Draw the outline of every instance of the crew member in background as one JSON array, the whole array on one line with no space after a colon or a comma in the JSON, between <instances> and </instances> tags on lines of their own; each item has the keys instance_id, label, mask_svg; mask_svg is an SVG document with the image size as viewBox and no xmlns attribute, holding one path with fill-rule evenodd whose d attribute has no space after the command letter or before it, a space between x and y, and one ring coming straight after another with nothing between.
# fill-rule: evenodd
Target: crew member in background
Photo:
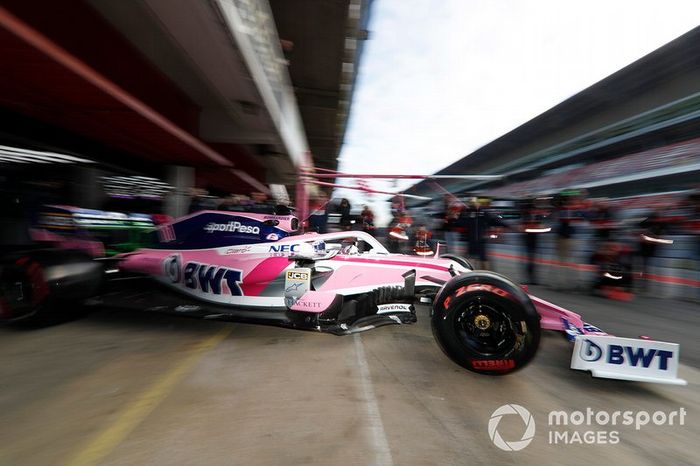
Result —
<instances>
[{"instance_id":1,"label":"crew member in background","mask_svg":"<svg viewBox=\"0 0 700 466\"><path fill-rule=\"evenodd\" d=\"M524 200L521 206L521 226L523 233L523 238L526 254L525 271L527 278L526 284L538 285L536 273L536 262L539 238L541 234L549 232L552 229L548 227L544 223L549 213L542 200L533 198Z\"/></svg>"},{"instance_id":2,"label":"crew member in background","mask_svg":"<svg viewBox=\"0 0 700 466\"><path fill-rule=\"evenodd\" d=\"M250 198L251 196L251 201L250 205L247 210L253 213L262 213L273 214L275 211L273 203L269 199L266 193L260 192L252 192Z\"/></svg>"},{"instance_id":3,"label":"crew member in background","mask_svg":"<svg viewBox=\"0 0 700 466\"><path fill-rule=\"evenodd\" d=\"M415 240L415 245L413 250L416 255L423 256L430 256L434 254L434 252L430 244L430 239L432 234L427 228L425 224L419 224L416 229L414 234Z\"/></svg>"},{"instance_id":4,"label":"crew member in background","mask_svg":"<svg viewBox=\"0 0 700 466\"><path fill-rule=\"evenodd\" d=\"M445 225L445 239L447 243L447 251L452 254L461 255L465 254L460 244L460 240L462 229L458 224L458 220L465 205L455 197L446 195L446 200L447 204L446 208Z\"/></svg>"},{"instance_id":5,"label":"crew member in background","mask_svg":"<svg viewBox=\"0 0 700 466\"><path fill-rule=\"evenodd\" d=\"M241 197L235 194L231 194L223 199L218 206L218 210L229 211L242 211L241 201L242 201Z\"/></svg>"},{"instance_id":6,"label":"crew member in background","mask_svg":"<svg viewBox=\"0 0 700 466\"><path fill-rule=\"evenodd\" d=\"M413 220L408 212L404 210L397 212L397 216L392 219L390 225L391 225L387 240L389 251L393 253L408 253L408 243L410 239L411 227L413 223Z\"/></svg>"},{"instance_id":7,"label":"crew member in background","mask_svg":"<svg viewBox=\"0 0 700 466\"><path fill-rule=\"evenodd\" d=\"M595 266L596 275L593 284L593 293L601 293L607 298L627 301L632 299L633 270L631 248L619 242L614 230L617 226L614 210L607 199L591 200L591 207L588 213L588 217L595 232L593 251L590 262Z\"/></svg>"},{"instance_id":8,"label":"crew member in background","mask_svg":"<svg viewBox=\"0 0 700 466\"><path fill-rule=\"evenodd\" d=\"M203 210L215 210L218 208L219 200L214 197L209 195L208 189L198 188L191 188L191 198L190 202L189 213L192 213Z\"/></svg>"},{"instance_id":9,"label":"crew member in background","mask_svg":"<svg viewBox=\"0 0 700 466\"><path fill-rule=\"evenodd\" d=\"M437 208L437 212L434 213L433 216L435 220L433 223L433 229L435 233L434 239L443 241L447 240L446 236L447 226L447 218L449 206L451 195L445 194Z\"/></svg>"},{"instance_id":10,"label":"crew member in background","mask_svg":"<svg viewBox=\"0 0 700 466\"><path fill-rule=\"evenodd\" d=\"M392 217L397 218L400 216L400 212L404 209L404 202L403 197L399 195L394 195L390 200L390 210Z\"/></svg>"},{"instance_id":11,"label":"crew member in background","mask_svg":"<svg viewBox=\"0 0 700 466\"><path fill-rule=\"evenodd\" d=\"M316 196L311 199L310 214L308 222L309 222L309 232L326 233L327 229L328 211L327 213L328 198L325 193L321 192Z\"/></svg>"},{"instance_id":12,"label":"crew member in background","mask_svg":"<svg viewBox=\"0 0 700 466\"><path fill-rule=\"evenodd\" d=\"M604 199L598 199L592 202L592 208L589 215L590 221L595 230L595 236L598 242L614 240L612 233L616 226L615 212L608 200L603 198Z\"/></svg>"},{"instance_id":13,"label":"crew member in background","mask_svg":"<svg viewBox=\"0 0 700 466\"><path fill-rule=\"evenodd\" d=\"M371 234L375 231L374 218L374 214L372 210L365 204L361 213L362 225L362 229L366 232Z\"/></svg>"},{"instance_id":14,"label":"crew member in background","mask_svg":"<svg viewBox=\"0 0 700 466\"><path fill-rule=\"evenodd\" d=\"M556 250L558 266L552 268L553 274L551 279L551 283L554 288L567 289L575 288L578 282L577 273L570 270L575 266L572 253L574 246L574 238L576 230L575 226L584 220L584 199L582 194L578 192L564 192L558 196L556 203L557 207L555 213L556 227L555 231L556 235Z\"/></svg>"},{"instance_id":15,"label":"crew member in background","mask_svg":"<svg viewBox=\"0 0 700 466\"><path fill-rule=\"evenodd\" d=\"M628 248L619 243L612 241L603 241L598 247L591 257L591 263L596 266L596 275L593 284L593 293L601 293L607 298L625 301L632 300L632 288L633 280L631 255Z\"/></svg>"},{"instance_id":16,"label":"crew member in background","mask_svg":"<svg viewBox=\"0 0 700 466\"><path fill-rule=\"evenodd\" d=\"M638 253L640 260L640 284L642 289L646 289L649 267L651 260L656 254L657 249L659 245L667 242L667 240L661 237L666 233L668 226L667 222L663 219L660 211L654 209L639 225L642 229L639 245Z\"/></svg>"},{"instance_id":17,"label":"crew member in background","mask_svg":"<svg viewBox=\"0 0 700 466\"><path fill-rule=\"evenodd\" d=\"M689 214L686 223L686 230L694 237L694 278L700 283L700 189L693 191L687 199L687 201L689 208ZM700 302L700 286L696 286L694 296L690 297Z\"/></svg>"},{"instance_id":18,"label":"crew member in background","mask_svg":"<svg viewBox=\"0 0 700 466\"><path fill-rule=\"evenodd\" d=\"M460 215L456 222L457 226L464 229L463 237L468 246L468 255L470 259L474 261L479 269L488 270L489 266L487 247L488 238L491 228L498 226L505 228L509 228L500 219L486 210L480 207L477 197L471 197L466 208L462 210Z\"/></svg>"},{"instance_id":19,"label":"crew member in background","mask_svg":"<svg viewBox=\"0 0 700 466\"><path fill-rule=\"evenodd\" d=\"M351 230L352 226L351 209L351 205L348 199L343 198L340 203L338 209L341 216L340 219L340 224L343 230Z\"/></svg>"}]
</instances>

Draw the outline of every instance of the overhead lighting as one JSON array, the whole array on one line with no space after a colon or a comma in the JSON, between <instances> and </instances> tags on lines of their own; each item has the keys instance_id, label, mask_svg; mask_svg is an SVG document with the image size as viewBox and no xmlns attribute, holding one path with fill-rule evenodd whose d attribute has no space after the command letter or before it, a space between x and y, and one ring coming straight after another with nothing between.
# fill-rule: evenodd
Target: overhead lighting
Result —
<instances>
[{"instance_id":1,"label":"overhead lighting","mask_svg":"<svg viewBox=\"0 0 700 466\"><path fill-rule=\"evenodd\" d=\"M41 163L45 164L58 163L63 164L86 163L95 163L94 161L66 154L61 154L53 152L39 151L14 147L2 145L0 145L0 161L8 163Z\"/></svg>"},{"instance_id":2,"label":"overhead lighting","mask_svg":"<svg viewBox=\"0 0 700 466\"><path fill-rule=\"evenodd\" d=\"M28 161L27 160L10 156L8 156L0 155L0 162L13 163L32 163ZM47 163L45 162L40 162L43 163Z\"/></svg>"},{"instance_id":3,"label":"overhead lighting","mask_svg":"<svg viewBox=\"0 0 700 466\"><path fill-rule=\"evenodd\" d=\"M116 197L151 197L160 198L173 189L171 185L156 178L145 176L134 175L132 176L105 176L101 177L102 183L105 191L109 196Z\"/></svg>"}]
</instances>

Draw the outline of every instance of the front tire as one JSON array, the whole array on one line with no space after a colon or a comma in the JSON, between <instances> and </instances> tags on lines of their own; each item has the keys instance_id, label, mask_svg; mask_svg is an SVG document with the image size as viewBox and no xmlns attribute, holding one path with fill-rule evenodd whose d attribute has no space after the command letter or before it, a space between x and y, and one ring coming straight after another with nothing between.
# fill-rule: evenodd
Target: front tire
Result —
<instances>
[{"instance_id":1,"label":"front tire","mask_svg":"<svg viewBox=\"0 0 700 466\"><path fill-rule=\"evenodd\" d=\"M474 267L469 260L464 257L458 255L450 254L444 254L439 257L443 259L448 259L453 261L466 268L469 270L474 270Z\"/></svg>"},{"instance_id":2,"label":"front tire","mask_svg":"<svg viewBox=\"0 0 700 466\"><path fill-rule=\"evenodd\" d=\"M476 271L456 276L446 284L435 299L431 322L434 336L444 353L457 364L473 372L491 375L502 375L516 371L532 360L539 346L540 334L539 315L526 293L517 285L501 275L486 271Z\"/></svg>"}]
</instances>

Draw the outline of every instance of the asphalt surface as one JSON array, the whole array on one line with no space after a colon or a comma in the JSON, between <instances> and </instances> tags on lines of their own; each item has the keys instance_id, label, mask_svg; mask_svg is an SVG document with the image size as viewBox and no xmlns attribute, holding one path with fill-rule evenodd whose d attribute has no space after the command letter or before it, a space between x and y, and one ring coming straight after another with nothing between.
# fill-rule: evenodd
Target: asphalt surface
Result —
<instances>
[{"instance_id":1,"label":"asphalt surface","mask_svg":"<svg viewBox=\"0 0 700 466\"><path fill-rule=\"evenodd\" d=\"M599 327L609 333L618 336L636 338L642 335L651 337L657 340L675 342L681 344L681 362L700 369L700 301L695 301L661 298L652 291L636 291L631 301L612 300L593 295L585 280L578 280L566 289L554 290L548 286L530 286L529 289L532 294L578 313L588 322ZM504 261L498 261L496 271L516 280L523 279L522 265ZM540 267L540 274L542 278L552 279L552 271ZM574 276L569 272L569 277Z\"/></svg>"},{"instance_id":2,"label":"asphalt surface","mask_svg":"<svg viewBox=\"0 0 700 466\"><path fill-rule=\"evenodd\" d=\"M576 309L592 323L621 336L649 335L682 343L681 374L690 384L683 387L603 380L568 369L571 347L558 333L546 333L535 361L518 373L502 377L479 376L453 365L438 349L431 334L427 307L420 307L418 325L384 327L358 335L341 337L260 326L203 321L144 313L101 310L77 321L39 330L0 329L0 465L155 464L182 465L265 465L272 464L359 465L592 464L700 465L700 373L696 332L700 329L700 305L643 298L631 303L618 303L574 293L562 293L536 287L530 290L541 297ZM595 412L617 410L679 412L674 425L617 426L549 426L550 410L585 411L589 407ZM499 406L516 403L534 415L535 435L530 444L520 451L504 452L495 446L488 435L489 418ZM503 417L497 429L505 441L520 440L526 426L517 414ZM550 442L554 431L575 443ZM685 412L683 425L678 425L681 407Z\"/></svg>"},{"instance_id":3,"label":"asphalt surface","mask_svg":"<svg viewBox=\"0 0 700 466\"><path fill-rule=\"evenodd\" d=\"M656 340L673 342L681 344L681 363L700 369L700 304L694 302L656 298L648 295L636 296L629 302L612 300L590 295L582 291L553 291L541 286L531 286L530 292L539 297L581 314L585 321L597 326L609 333L618 336L634 338L641 336L649 336Z\"/></svg>"}]
</instances>

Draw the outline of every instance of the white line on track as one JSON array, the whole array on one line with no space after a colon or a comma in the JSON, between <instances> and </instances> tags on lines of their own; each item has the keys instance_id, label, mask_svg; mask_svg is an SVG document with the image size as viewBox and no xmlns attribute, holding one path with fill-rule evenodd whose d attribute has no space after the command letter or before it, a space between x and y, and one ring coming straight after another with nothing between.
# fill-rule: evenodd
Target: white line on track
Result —
<instances>
[{"instance_id":1,"label":"white line on track","mask_svg":"<svg viewBox=\"0 0 700 466\"><path fill-rule=\"evenodd\" d=\"M375 452L375 464L383 466L393 466L393 461L377 402L372 383L371 376L360 334L353 335L360 374L360 387L363 395L366 419L369 430L370 441Z\"/></svg>"}]
</instances>

